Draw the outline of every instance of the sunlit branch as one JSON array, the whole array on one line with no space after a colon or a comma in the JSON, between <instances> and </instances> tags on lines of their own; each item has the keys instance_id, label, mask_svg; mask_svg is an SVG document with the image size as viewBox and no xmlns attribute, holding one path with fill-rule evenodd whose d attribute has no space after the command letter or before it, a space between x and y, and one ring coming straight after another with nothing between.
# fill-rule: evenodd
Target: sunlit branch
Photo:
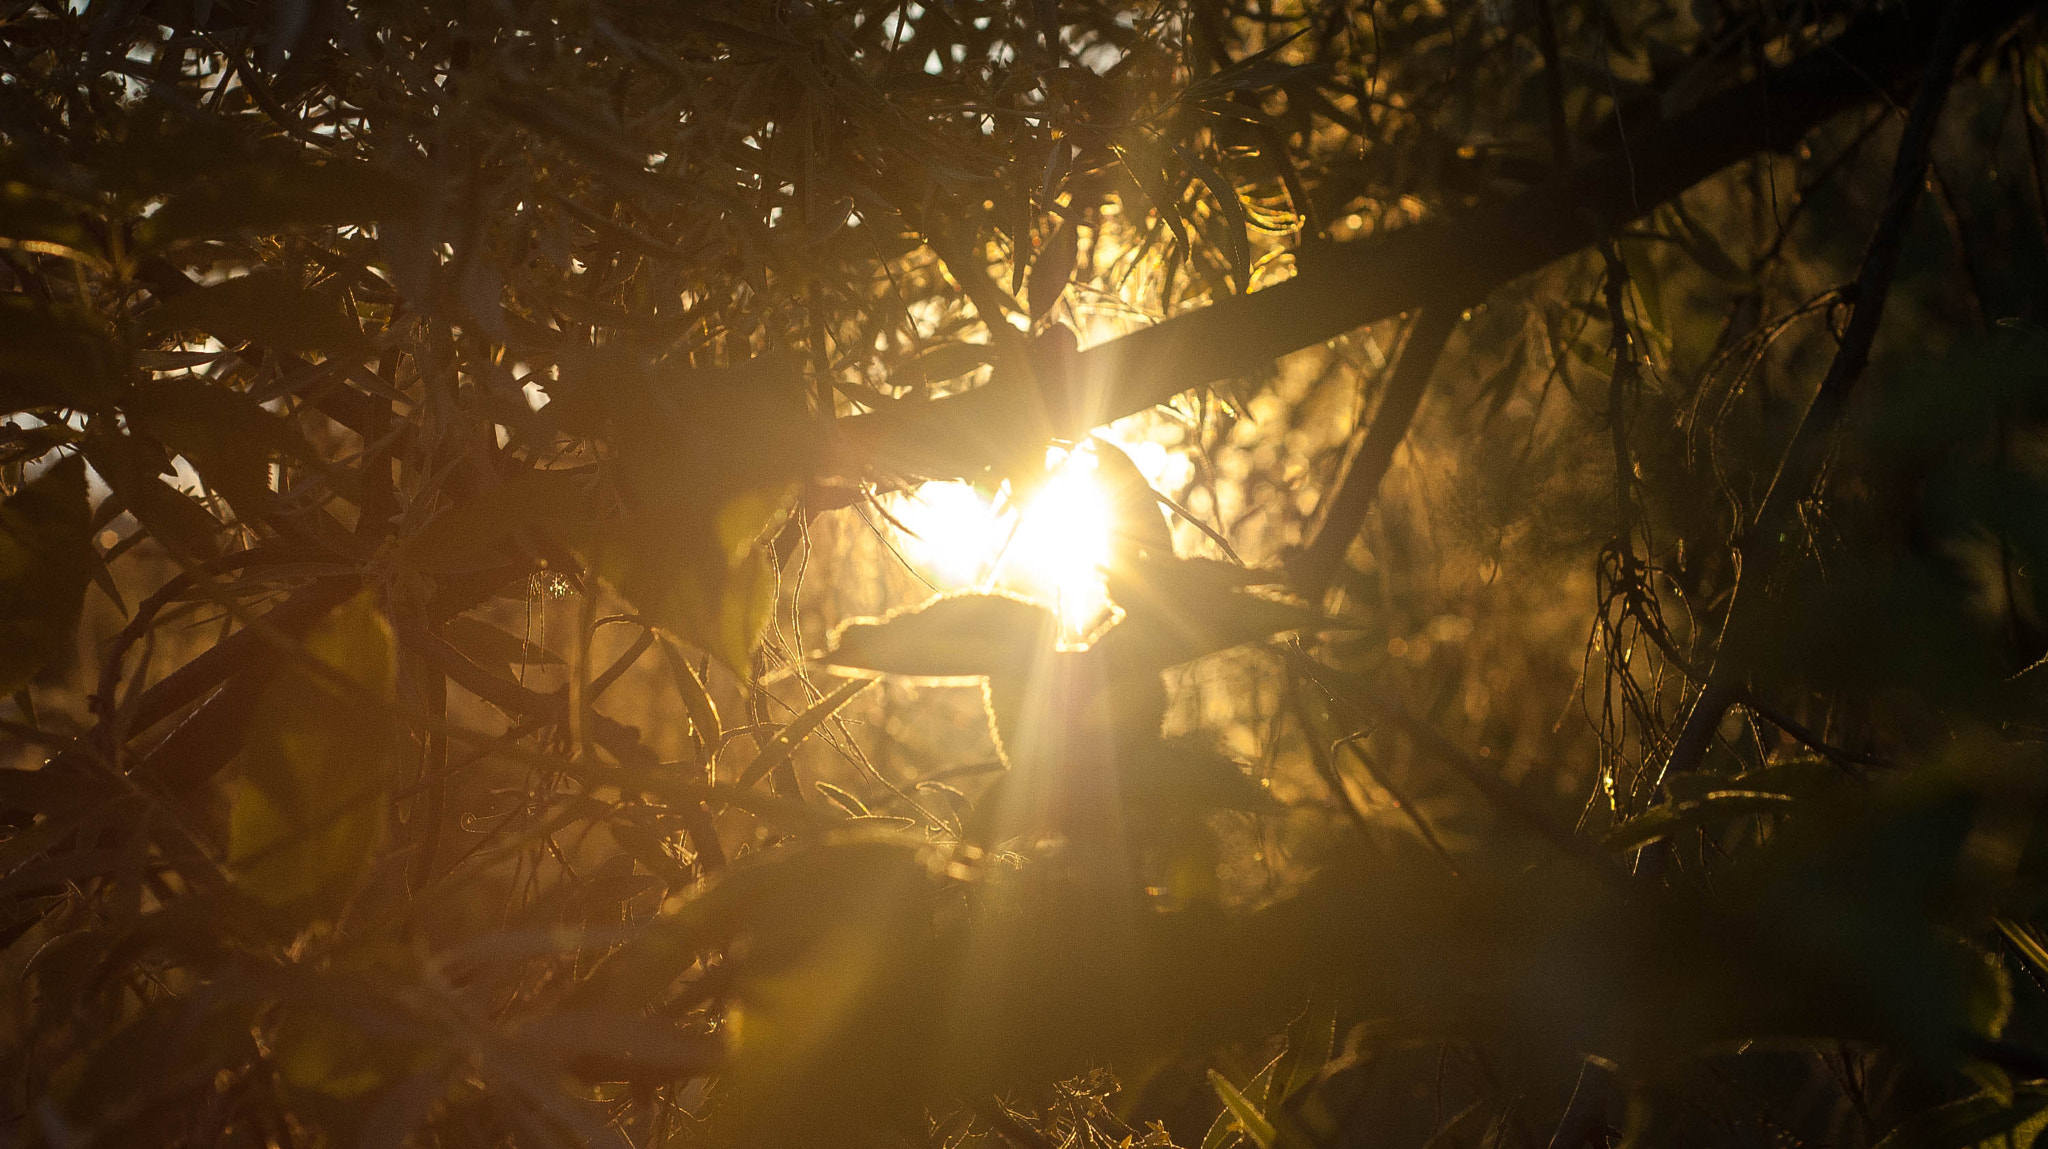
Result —
<instances>
[{"instance_id":1,"label":"sunlit branch","mask_svg":"<svg viewBox=\"0 0 2048 1149\"><path fill-rule=\"evenodd\" d=\"M1459 308L1436 305L1424 308L1416 320L1371 423L1333 491L1327 496L1321 521L1307 547L1294 580L1302 594L1319 599L1337 573L1350 546L1362 528L1383 479L1416 414L1436 364L1460 316Z\"/></svg>"},{"instance_id":2,"label":"sunlit branch","mask_svg":"<svg viewBox=\"0 0 2048 1149\"><path fill-rule=\"evenodd\" d=\"M1080 377L1099 382L1104 420L1138 412L1195 387L1263 370L1276 358L1434 301L1479 299L1510 281L1588 246L1746 156L1788 146L1839 113L1877 101L1906 99L1925 64L1934 13L1920 6L1870 17L1827 43L1656 124L1630 125L1627 145L1580 163L1564 176L1501 202L1357 240L1297 252L1297 275L1283 283L1190 312L1081 352ZM881 461L924 473L971 473L990 463L990 427L1028 428L1043 417L1021 383L1000 375L988 385L956 396L841 421L856 457L841 462ZM1995 40L2040 5L2039 0L1985 0L1957 6L1961 47Z\"/></svg>"}]
</instances>

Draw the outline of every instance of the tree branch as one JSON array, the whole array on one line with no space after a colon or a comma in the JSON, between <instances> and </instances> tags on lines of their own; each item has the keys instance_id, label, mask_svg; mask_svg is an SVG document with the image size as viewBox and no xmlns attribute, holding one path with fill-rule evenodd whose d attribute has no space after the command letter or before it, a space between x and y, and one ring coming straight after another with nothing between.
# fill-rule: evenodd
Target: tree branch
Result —
<instances>
[{"instance_id":1,"label":"tree branch","mask_svg":"<svg viewBox=\"0 0 2048 1149\"><path fill-rule=\"evenodd\" d=\"M1312 601L1320 600L1341 566L1351 544L1363 526L1382 481L1415 416L1436 363L1463 309L1449 305L1433 304L1422 309L1408 337L1369 428L1353 453L1343 475L1324 503L1321 520L1303 554L1294 579L1300 592Z\"/></svg>"},{"instance_id":2,"label":"tree branch","mask_svg":"<svg viewBox=\"0 0 2048 1149\"><path fill-rule=\"evenodd\" d=\"M1922 72L1937 12L1921 4L1876 14L1800 58L1711 97L1658 124L1630 131L1631 148L1590 158L1556 180L1496 203L1355 241L1299 252L1295 278L1163 322L1080 353L1078 371L1104 421L1144 410L1188 389L1263 370L1276 358L1441 298L1472 300L1586 246L1742 158L1769 147L1786 147L1838 113L1882 99L1904 99ZM836 466L873 464L938 477L977 473L987 465L991 429L1013 426L1030 408L1001 376L985 387L928 403L909 404L840 421L848 453ZM2042 5L2042 0L1970 0L1954 19L1963 45L1993 40Z\"/></svg>"}]
</instances>

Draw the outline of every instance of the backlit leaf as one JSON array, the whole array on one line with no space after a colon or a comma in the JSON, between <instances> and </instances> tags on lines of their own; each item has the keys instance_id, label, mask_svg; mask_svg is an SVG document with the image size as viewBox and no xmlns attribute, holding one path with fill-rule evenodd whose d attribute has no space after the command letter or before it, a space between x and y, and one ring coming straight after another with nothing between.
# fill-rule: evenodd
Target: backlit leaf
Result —
<instances>
[{"instance_id":1,"label":"backlit leaf","mask_svg":"<svg viewBox=\"0 0 2048 1149\"><path fill-rule=\"evenodd\" d=\"M602 533L577 544L591 566L648 621L691 642L740 675L749 673L753 648L773 609L778 587L775 571L760 542L782 523L794 505L798 488L792 484L778 489L742 490L725 500L706 523L692 504L651 507L626 514L620 531Z\"/></svg>"},{"instance_id":2,"label":"backlit leaf","mask_svg":"<svg viewBox=\"0 0 2048 1149\"><path fill-rule=\"evenodd\" d=\"M502 670L510 666L560 664L560 657L538 645L520 638L492 624L470 616L460 616L445 623L441 635L460 652L479 664Z\"/></svg>"},{"instance_id":3,"label":"backlit leaf","mask_svg":"<svg viewBox=\"0 0 2048 1149\"><path fill-rule=\"evenodd\" d=\"M1229 253L1233 277L1240 293L1251 289L1249 221L1234 184L1189 148L1176 146L1176 151L1194 174L1208 186L1221 211L1226 249Z\"/></svg>"},{"instance_id":4,"label":"backlit leaf","mask_svg":"<svg viewBox=\"0 0 2048 1149\"><path fill-rule=\"evenodd\" d=\"M1785 794L1743 790L1721 790L1708 793L1697 799L1658 806L1629 820L1609 833L1603 844L1608 850L1621 851L1635 848L1662 837L1709 822L1756 814L1786 813L1796 802Z\"/></svg>"},{"instance_id":5,"label":"backlit leaf","mask_svg":"<svg viewBox=\"0 0 2048 1149\"><path fill-rule=\"evenodd\" d=\"M821 661L831 665L923 678L954 679L982 678L1029 665L1041 652L1051 652L1058 637L1058 616L1040 604L1007 594L960 594L937 597L917 607L878 619L855 619L839 627Z\"/></svg>"},{"instance_id":6,"label":"backlit leaf","mask_svg":"<svg viewBox=\"0 0 2048 1149\"><path fill-rule=\"evenodd\" d=\"M1272 1149L1277 1140L1277 1134L1271 1122L1241 1093L1218 1072L1212 1069L1207 1074L1213 1091L1224 1104L1241 1130L1260 1149Z\"/></svg>"},{"instance_id":7,"label":"backlit leaf","mask_svg":"<svg viewBox=\"0 0 2048 1149\"><path fill-rule=\"evenodd\" d=\"M738 780L738 786L743 789L754 784L789 761L796 748L816 729L871 683L869 679L855 679L843 683L813 704L774 735L753 762L749 764Z\"/></svg>"},{"instance_id":8,"label":"backlit leaf","mask_svg":"<svg viewBox=\"0 0 2048 1149\"><path fill-rule=\"evenodd\" d=\"M393 727L388 708L394 699L395 647L392 631L367 591L337 608L305 637L304 660L286 660L257 704L241 761L241 779L231 806L229 861L239 887L267 905L313 914L331 910L361 877L382 832L390 777Z\"/></svg>"}]
</instances>

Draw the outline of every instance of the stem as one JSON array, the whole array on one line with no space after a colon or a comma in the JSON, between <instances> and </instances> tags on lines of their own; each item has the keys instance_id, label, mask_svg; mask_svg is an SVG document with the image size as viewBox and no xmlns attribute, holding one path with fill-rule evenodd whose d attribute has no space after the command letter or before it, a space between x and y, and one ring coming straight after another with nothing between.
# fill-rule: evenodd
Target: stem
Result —
<instances>
[{"instance_id":1,"label":"stem","mask_svg":"<svg viewBox=\"0 0 2048 1149\"><path fill-rule=\"evenodd\" d=\"M1434 368L1462 311L1456 307L1432 304L1419 313L1368 430L1353 453L1341 479L1325 503L1321 520L1302 557L1298 581L1301 592L1312 601L1320 600L1337 573L1350 546L1363 527L1381 483L1416 414Z\"/></svg>"},{"instance_id":2,"label":"stem","mask_svg":"<svg viewBox=\"0 0 2048 1149\"><path fill-rule=\"evenodd\" d=\"M421 780L426 789L418 851L413 862L412 886L416 890L425 888L435 875L434 862L445 813L448 766L446 728L438 723L427 727L422 753ZM421 680L424 707L431 718L445 721L447 697L445 676L437 669L423 669Z\"/></svg>"}]
</instances>

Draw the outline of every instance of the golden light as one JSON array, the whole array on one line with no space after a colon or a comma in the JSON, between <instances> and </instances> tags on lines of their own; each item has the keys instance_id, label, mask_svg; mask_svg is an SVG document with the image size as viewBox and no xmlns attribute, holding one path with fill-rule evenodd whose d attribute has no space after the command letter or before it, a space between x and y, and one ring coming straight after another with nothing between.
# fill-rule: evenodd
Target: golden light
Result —
<instances>
[{"instance_id":1,"label":"golden light","mask_svg":"<svg viewBox=\"0 0 2048 1149\"><path fill-rule=\"evenodd\" d=\"M961 482L931 482L890 500L890 516L903 527L901 549L923 577L942 590L1003 588L1048 603L1061 615L1063 642L1083 642L1111 609L1102 571L1110 556L1113 522L1111 502L1096 479L1098 463L1092 443L1070 449L1049 448L1046 480L1020 502L1006 482L992 498Z\"/></svg>"},{"instance_id":2,"label":"golden light","mask_svg":"<svg viewBox=\"0 0 2048 1149\"><path fill-rule=\"evenodd\" d=\"M1077 641L1092 630L1110 606L1104 580L1114 525L1111 503L1096 477L1098 462L1093 446L1085 443L1070 451L1055 447L1047 452L1047 481L1028 501L1002 564L1016 590L1052 599L1062 619L1063 641Z\"/></svg>"},{"instance_id":3,"label":"golden light","mask_svg":"<svg viewBox=\"0 0 2048 1149\"><path fill-rule=\"evenodd\" d=\"M1013 516L1003 510L1004 492L994 501L965 482L944 481L923 483L914 490L890 496L884 501L892 520L904 529L896 532L904 554L923 578L945 591L977 586L990 574L992 561L1000 554L1011 533Z\"/></svg>"}]
</instances>

